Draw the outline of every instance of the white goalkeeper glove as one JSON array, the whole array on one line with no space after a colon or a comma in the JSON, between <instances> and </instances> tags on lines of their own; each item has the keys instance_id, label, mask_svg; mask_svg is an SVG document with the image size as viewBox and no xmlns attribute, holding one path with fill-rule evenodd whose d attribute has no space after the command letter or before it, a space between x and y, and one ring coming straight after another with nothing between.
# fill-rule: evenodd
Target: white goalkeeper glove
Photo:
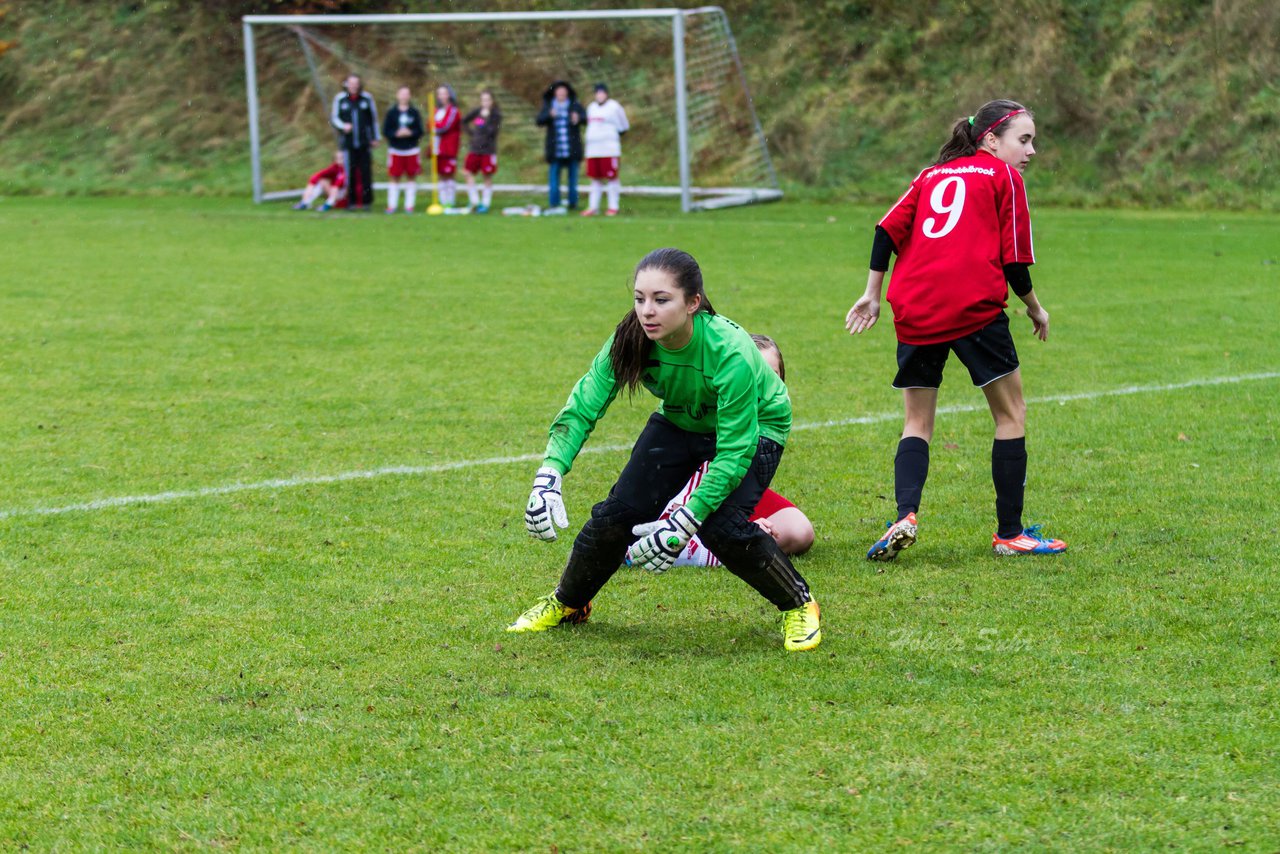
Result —
<instances>
[{"instance_id":1,"label":"white goalkeeper glove","mask_svg":"<svg viewBox=\"0 0 1280 854\"><path fill-rule=\"evenodd\" d=\"M544 466L536 474L532 491L526 507L525 516L526 529L531 537L547 541L554 541L558 538L555 527L567 528L568 522L561 491L561 474L553 468Z\"/></svg>"},{"instance_id":2,"label":"white goalkeeper glove","mask_svg":"<svg viewBox=\"0 0 1280 854\"><path fill-rule=\"evenodd\" d=\"M666 572L674 563L696 533L701 523L686 507L682 506L674 511L668 519L633 526L632 533L640 538L629 547L626 556L628 564L659 574Z\"/></svg>"}]
</instances>

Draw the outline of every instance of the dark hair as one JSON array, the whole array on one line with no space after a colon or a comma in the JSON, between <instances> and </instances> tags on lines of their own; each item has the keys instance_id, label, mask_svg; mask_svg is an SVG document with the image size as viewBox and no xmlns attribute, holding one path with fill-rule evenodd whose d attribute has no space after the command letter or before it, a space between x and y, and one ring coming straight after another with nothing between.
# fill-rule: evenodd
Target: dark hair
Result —
<instances>
[{"instance_id":1,"label":"dark hair","mask_svg":"<svg viewBox=\"0 0 1280 854\"><path fill-rule=\"evenodd\" d=\"M640 385L646 359L653 345L646 335L633 306L617 325L610 351L610 362L616 380L632 394ZM698 296L702 299L697 311L715 315L714 310L705 293L700 267L691 254L675 248L660 248L650 252L636 265L632 281L643 271L654 270L668 273L688 303Z\"/></svg>"},{"instance_id":2,"label":"dark hair","mask_svg":"<svg viewBox=\"0 0 1280 854\"><path fill-rule=\"evenodd\" d=\"M492 103L492 109L496 111L499 107L496 97L492 90L488 88L484 88L478 93L482 96L486 94L490 96Z\"/></svg>"},{"instance_id":3,"label":"dark hair","mask_svg":"<svg viewBox=\"0 0 1280 854\"><path fill-rule=\"evenodd\" d=\"M999 137L1008 126L1013 117L1001 120L1013 111L1020 111L1031 117L1032 112L1013 100L997 99L982 105L973 116L960 118L953 126L951 136L941 148L934 165L942 164L958 158L975 154L982 137L989 131Z\"/></svg>"},{"instance_id":4,"label":"dark hair","mask_svg":"<svg viewBox=\"0 0 1280 854\"><path fill-rule=\"evenodd\" d=\"M775 341L767 335L759 334L751 334L751 338L757 347L761 351L771 350L777 354L779 378L785 382L786 377L785 364L780 349Z\"/></svg>"}]
</instances>

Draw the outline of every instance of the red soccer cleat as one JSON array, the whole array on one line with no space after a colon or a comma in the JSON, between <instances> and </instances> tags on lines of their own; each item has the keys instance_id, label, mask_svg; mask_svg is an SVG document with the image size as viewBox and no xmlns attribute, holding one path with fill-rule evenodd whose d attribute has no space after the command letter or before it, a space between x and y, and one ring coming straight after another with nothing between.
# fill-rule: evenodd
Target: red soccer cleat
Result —
<instances>
[{"instance_id":1,"label":"red soccer cleat","mask_svg":"<svg viewBox=\"0 0 1280 854\"><path fill-rule=\"evenodd\" d=\"M996 555L1007 556L1038 554L1061 554L1067 550L1067 544L1061 540L1042 536L1040 532L1042 525L1036 524L1027 528L1017 536L1006 539L993 534L993 550Z\"/></svg>"}]
</instances>

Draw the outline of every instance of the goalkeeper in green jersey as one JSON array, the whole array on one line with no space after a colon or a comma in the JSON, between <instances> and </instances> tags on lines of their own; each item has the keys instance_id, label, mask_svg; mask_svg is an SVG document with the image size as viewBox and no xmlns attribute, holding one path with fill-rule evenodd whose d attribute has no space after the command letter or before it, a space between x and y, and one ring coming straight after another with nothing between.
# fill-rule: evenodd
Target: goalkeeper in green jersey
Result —
<instances>
[{"instance_id":1,"label":"goalkeeper in green jersey","mask_svg":"<svg viewBox=\"0 0 1280 854\"><path fill-rule=\"evenodd\" d=\"M670 247L650 252L635 268L633 305L576 386L551 427L549 442L525 512L526 528L534 538L552 541L568 523L561 492L562 481L592 430L620 391L644 388L662 401L641 433L618 480L578 534L556 590L518 617L507 631L542 631L564 623L582 623L591 615L591 600L624 561L656 573L666 572L696 534L729 571L749 584L782 611L785 649L810 650L820 643L819 609L803 579L771 536L748 518L776 473L791 426L791 406L785 384L768 366L750 336L735 323L714 313L703 288L701 270L692 255ZM685 504L665 519L658 519L668 501L707 460L708 470Z\"/></svg>"}]
</instances>

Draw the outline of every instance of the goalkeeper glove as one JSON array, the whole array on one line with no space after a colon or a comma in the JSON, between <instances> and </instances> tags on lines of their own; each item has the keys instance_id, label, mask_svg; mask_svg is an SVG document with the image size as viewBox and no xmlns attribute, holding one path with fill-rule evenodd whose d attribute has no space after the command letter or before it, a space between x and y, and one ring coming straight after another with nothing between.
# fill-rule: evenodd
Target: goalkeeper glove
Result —
<instances>
[{"instance_id":1,"label":"goalkeeper glove","mask_svg":"<svg viewBox=\"0 0 1280 854\"><path fill-rule=\"evenodd\" d=\"M701 523L687 508L682 506L676 509L668 519L634 526L631 532L640 538L629 547L626 556L628 563L657 574L665 573L674 563L696 533Z\"/></svg>"},{"instance_id":2,"label":"goalkeeper glove","mask_svg":"<svg viewBox=\"0 0 1280 854\"><path fill-rule=\"evenodd\" d=\"M557 537L555 526L563 529L569 526L561 492L561 474L553 468L544 466L536 474L532 491L526 507L525 516L526 529L531 537L547 541L555 541Z\"/></svg>"}]
</instances>

